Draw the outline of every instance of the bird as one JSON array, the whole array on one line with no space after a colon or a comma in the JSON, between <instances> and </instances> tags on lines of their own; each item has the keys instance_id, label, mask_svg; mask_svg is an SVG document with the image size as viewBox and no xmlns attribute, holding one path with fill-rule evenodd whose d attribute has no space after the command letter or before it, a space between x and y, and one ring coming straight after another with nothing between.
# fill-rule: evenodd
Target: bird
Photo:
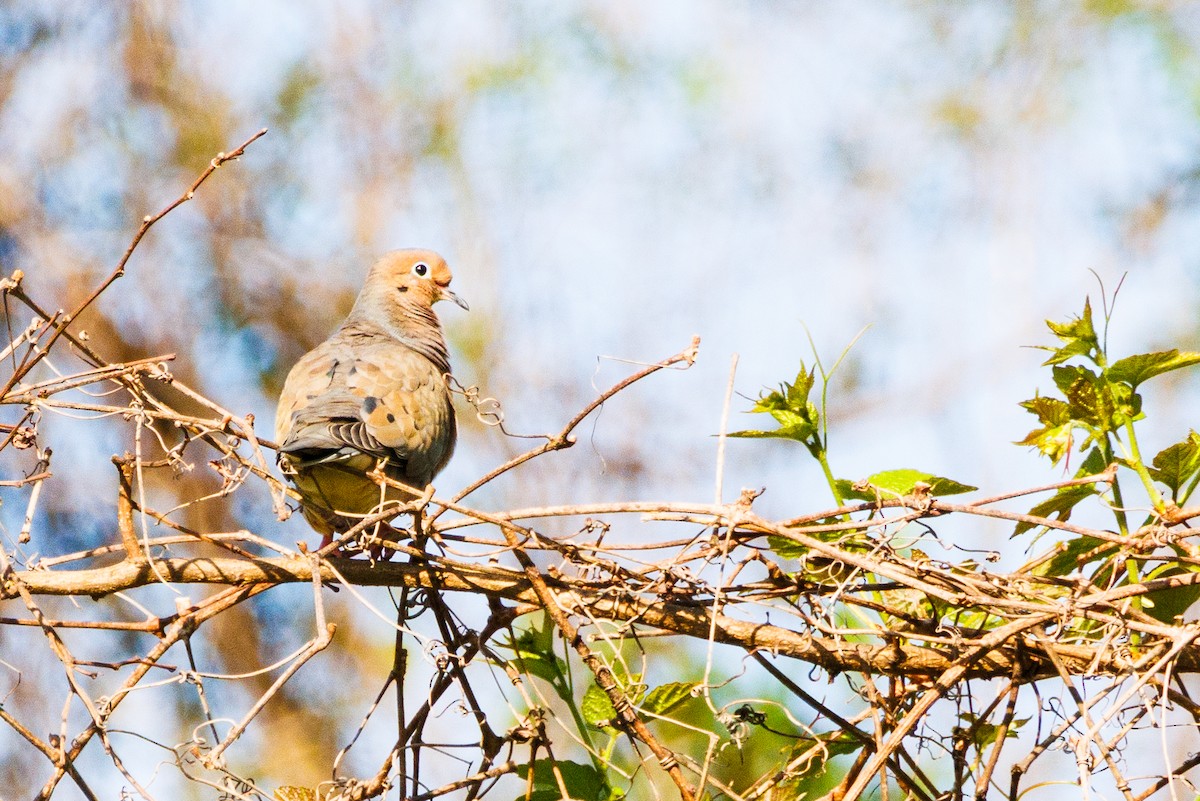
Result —
<instances>
[{"instance_id":1,"label":"bird","mask_svg":"<svg viewBox=\"0 0 1200 801\"><path fill-rule=\"evenodd\" d=\"M448 287L453 275L445 260L432 250L407 249L389 252L374 263L347 318L329 338L301 358L288 373L278 403L275 429L280 467L300 494L302 515L323 538L321 548L371 514L412 500L420 495L452 457L458 432L449 386L451 371L448 350L433 304L447 299L467 311L469 305ZM379 483L367 475L378 467L390 479L412 488L412 492Z\"/></svg>"}]
</instances>

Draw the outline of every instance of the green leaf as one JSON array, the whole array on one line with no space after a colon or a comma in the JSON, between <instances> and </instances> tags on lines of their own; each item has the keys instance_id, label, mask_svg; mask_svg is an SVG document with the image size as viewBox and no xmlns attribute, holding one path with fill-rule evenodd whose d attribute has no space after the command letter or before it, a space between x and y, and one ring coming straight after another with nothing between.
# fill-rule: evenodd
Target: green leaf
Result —
<instances>
[{"instance_id":1,"label":"green leaf","mask_svg":"<svg viewBox=\"0 0 1200 801\"><path fill-rule=\"evenodd\" d=\"M780 428L774 431L750 430L731 433L727 436L747 438L783 438L803 442L811 440L818 432L820 415L815 405L807 400L816 379L802 363L794 383L783 383L779 389L761 396L749 413L768 413L779 423Z\"/></svg>"},{"instance_id":2,"label":"green leaf","mask_svg":"<svg viewBox=\"0 0 1200 801\"><path fill-rule=\"evenodd\" d=\"M518 765L517 774L523 779L528 779L532 767L533 781L533 791L530 797L531 801L560 801L562 794L555 772L555 767L560 772L569 798L584 801L614 801L624 795L610 786L606 775L593 765L557 759L538 759L531 765ZM524 794L517 798L526 798Z\"/></svg>"},{"instance_id":3,"label":"green leaf","mask_svg":"<svg viewBox=\"0 0 1200 801\"><path fill-rule=\"evenodd\" d=\"M1169 446L1158 453L1153 459L1153 466L1148 468L1151 476L1171 489L1173 496L1200 471L1200 434L1192 430L1184 441Z\"/></svg>"},{"instance_id":4,"label":"green leaf","mask_svg":"<svg viewBox=\"0 0 1200 801\"><path fill-rule=\"evenodd\" d=\"M787 559L800 559L809 553L809 548L789 538L776 535L768 535L767 539L769 548L772 552L781 557Z\"/></svg>"},{"instance_id":5,"label":"green leaf","mask_svg":"<svg viewBox=\"0 0 1200 801\"><path fill-rule=\"evenodd\" d=\"M815 383L815 373L808 371L805 365L801 362L796 378L792 384L783 383L782 389L785 394L788 407L795 409L805 408L808 403L808 397Z\"/></svg>"},{"instance_id":6,"label":"green leaf","mask_svg":"<svg viewBox=\"0 0 1200 801\"><path fill-rule=\"evenodd\" d=\"M802 422L792 425L785 425L778 429L768 431L760 430L747 430L727 433L728 437L751 438L779 438L805 442L816 432L816 428L812 423Z\"/></svg>"},{"instance_id":7,"label":"green leaf","mask_svg":"<svg viewBox=\"0 0 1200 801\"><path fill-rule=\"evenodd\" d=\"M1055 335L1064 342L1063 346L1053 351L1054 355L1044 364L1057 364L1075 356L1091 355L1099 352L1099 341L1093 324L1090 299L1087 299L1081 316L1063 323L1047 320L1046 324Z\"/></svg>"},{"instance_id":8,"label":"green leaf","mask_svg":"<svg viewBox=\"0 0 1200 801\"><path fill-rule=\"evenodd\" d=\"M1104 454L1098 447L1093 447L1079 467L1075 474L1074 478L1081 478L1093 476L1103 473L1109 467Z\"/></svg>"},{"instance_id":9,"label":"green leaf","mask_svg":"<svg viewBox=\"0 0 1200 801\"><path fill-rule=\"evenodd\" d=\"M1046 324L1054 334L1065 342L1080 340L1092 342L1098 342L1098 340L1092 320L1092 313L1090 305L1090 298L1085 298L1085 305L1081 316L1072 319L1064 323L1057 323L1047 319Z\"/></svg>"},{"instance_id":10,"label":"green leaf","mask_svg":"<svg viewBox=\"0 0 1200 801\"><path fill-rule=\"evenodd\" d=\"M1059 543L1057 554L1049 560L1037 566L1033 572L1037 575L1055 577L1061 577L1069 575L1082 566L1107 556L1112 549L1103 549L1099 547L1106 543L1101 539L1085 536L1081 536L1074 539ZM1081 559L1084 555L1091 553L1091 557L1082 563Z\"/></svg>"},{"instance_id":11,"label":"green leaf","mask_svg":"<svg viewBox=\"0 0 1200 801\"><path fill-rule=\"evenodd\" d=\"M541 627L535 624L518 632L515 637L502 646L514 652L515 658L511 661L519 671L543 679L552 685L565 700L569 701L566 685L563 681L568 669L566 663L554 653L554 628L548 616L543 616Z\"/></svg>"},{"instance_id":12,"label":"green leaf","mask_svg":"<svg viewBox=\"0 0 1200 801\"><path fill-rule=\"evenodd\" d=\"M651 690L640 706L648 712L660 715L665 714L670 711L693 699L692 690L699 685L688 682L673 682L658 686Z\"/></svg>"},{"instance_id":13,"label":"green leaf","mask_svg":"<svg viewBox=\"0 0 1200 801\"><path fill-rule=\"evenodd\" d=\"M943 625L973 631L989 631L1001 626L1005 621L997 616L977 607L958 607L940 604L931 601L938 613L938 618Z\"/></svg>"},{"instance_id":14,"label":"green leaf","mask_svg":"<svg viewBox=\"0 0 1200 801\"><path fill-rule=\"evenodd\" d=\"M959 716L965 725L961 728L968 729L973 729L973 743L977 749L982 749L995 743L998 738L1001 729L999 725L985 722L977 723L978 718L974 714L964 713ZM1031 718L1013 719L1005 732L1006 739L1018 737L1020 730Z\"/></svg>"},{"instance_id":15,"label":"green leaf","mask_svg":"<svg viewBox=\"0 0 1200 801\"><path fill-rule=\"evenodd\" d=\"M1038 396L1032 399L1022 402L1019 405L1037 416L1040 422L1047 426L1057 426L1070 423L1071 419L1069 405L1060 399Z\"/></svg>"},{"instance_id":16,"label":"green leaf","mask_svg":"<svg viewBox=\"0 0 1200 801\"><path fill-rule=\"evenodd\" d=\"M854 754L863 749L862 741L848 734L839 731L813 737L805 735L797 737L791 749L788 761L802 755L819 742L823 744L823 748L827 749L829 756L834 756ZM819 769L825 769L825 759L816 759L812 767Z\"/></svg>"},{"instance_id":17,"label":"green leaf","mask_svg":"<svg viewBox=\"0 0 1200 801\"><path fill-rule=\"evenodd\" d=\"M1090 298L1085 298L1085 305L1081 316L1064 323L1057 323L1053 321L1047 320L1047 325L1056 336L1068 342L1077 339L1083 339L1091 341L1098 341L1092 321L1092 313L1090 305Z\"/></svg>"},{"instance_id":18,"label":"green leaf","mask_svg":"<svg viewBox=\"0 0 1200 801\"><path fill-rule=\"evenodd\" d=\"M1025 438L1015 444L1035 447L1056 465L1072 448L1074 426L1071 416L1069 405L1062 400L1039 396L1018 404L1037 416L1043 427L1030 431Z\"/></svg>"},{"instance_id":19,"label":"green leaf","mask_svg":"<svg viewBox=\"0 0 1200 801\"><path fill-rule=\"evenodd\" d=\"M839 542L845 547L852 547L862 542L862 530L848 528L820 531L814 531L804 526L798 526L795 531L825 542ZM767 535L768 549L784 559L801 559L811 555L809 547L787 537L779 535ZM814 521L813 526L844 524L845 520L836 516ZM847 489L851 482L839 479L838 484L844 484ZM873 494L869 499L874 500Z\"/></svg>"},{"instance_id":20,"label":"green leaf","mask_svg":"<svg viewBox=\"0 0 1200 801\"><path fill-rule=\"evenodd\" d=\"M935 615L935 609L928 597L923 591L909 588L894 590L887 590L879 593L880 597L887 608L903 614L908 617L881 612L881 617L888 623L888 627L894 630L912 626L908 618L915 618L928 621Z\"/></svg>"},{"instance_id":21,"label":"green leaf","mask_svg":"<svg viewBox=\"0 0 1200 801\"><path fill-rule=\"evenodd\" d=\"M1177 622L1176 618L1185 614L1190 607L1200 599L1200 584L1188 584L1182 586L1163 589L1148 593L1143 598L1151 603L1143 603L1143 611L1160 621L1168 624ZM1168 564L1161 566L1144 577L1143 581L1189 575L1197 571L1194 567Z\"/></svg>"},{"instance_id":22,"label":"green leaf","mask_svg":"<svg viewBox=\"0 0 1200 801\"><path fill-rule=\"evenodd\" d=\"M1062 348L1041 348L1050 351L1054 354L1044 362L1043 365L1054 365L1063 363L1077 356L1089 356L1093 349L1093 345L1085 340L1074 340Z\"/></svg>"},{"instance_id":23,"label":"green leaf","mask_svg":"<svg viewBox=\"0 0 1200 801\"><path fill-rule=\"evenodd\" d=\"M589 724L598 728L615 729L610 723L617 717L615 709L607 693L594 683L587 688L580 707L583 718Z\"/></svg>"},{"instance_id":24,"label":"green leaf","mask_svg":"<svg viewBox=\"0 0 1200 801\"><path fill-rule=\"evenodd\" d=\"M1015 444L1035 447L1040 452L1049 458L1053 464L1057 464L1070 452L1073 442L1073 424L1049 427L1032 431L1022 440Z\"/></svg>"},{"instance_id":25,"label":"green leaf","mask_svg":"<svg viewBox=\"0 0 1200 801\"><path fill-rule=\"evenodd\" d=\"M935 496L945 496L975 491L977 487L960 483L951 479L911 469L896 469L877 473L865 479L869 489L862 489L860 484L839 478L835 483L843 498L873 501L880 497L885 498L912 495L918 484L928 485L929 494Z\"/></svg>"},{"instance_id":26,"label":"green leaf","mask_svg":"<svg viewBox=\"0 0 1200 801\"><path fill-rule=\"evenodd\" d=\"M1107 375L1110 380L1124 382L1135 388L1141 383L1148 379L1161 374L1200 363L1200 352L1180 352L1177 348L1166 351L1130 356L1117 361L1107 370Z\"/></svg>"},{"instance_id":27,"label":"green leaf","mask_svg":"<svg viewBox=\"0 0 1200 801\"><path fill-rule=\"evenodd\" d=\"M1105 405L1101 389L1102 383L1099 375L1085 367L1077 365L1060 365L1052 368L1054 382L1067 400L1069 417L1073 420L1081 421L1096 426L1108 416L1104 411Z\"/></svg>"},{"instance_id":28,"label":"green leaf","mask_svg":"<svg viewBox=\"0 0 1200 801\"><path fill-rule=\"evenodd\" d=\"M847 479L836 479L835 483L839 496L845 500L876 501L876 494L868 488L864 489L856 489L858 483Z\"/></svg>"},{"instance_id":29,"label":"green leaf","mask_svg":"<svg viewBox=\"0 0 1200 801\"><path fill-rule=\"evenodd\" d=\"M515 651L543 655L553 655L554 635L554 628L548 614L543 613L540 619L540 625L536 622L521 630L508 642L504 646Z\"/></svg>"},{"instance_id":30,"label":"green leaf","mask_svg":"<svg viewBox=\"0 0 1200 801\"><path fill-rule=\"evenodd\" d=\"M1123 426L1126 421L1140 419L1141 399L1128 384L1107 381L1088 368L1075 365L1053 367L1054 381L1068 401L1070 419L1083 423L1097 433L1112 432Z\"/></svg>"},{"instance_id":31,"label":"green leaf","mask_svg":"<svg viewBox=\"0 0 1200 801\"><path fill-rule=\"evenodd\" d=\"M596 684L592 683L585 692L580 708L584 720L591 725L611 731L615 728L607 723L618 717L609 695ZM646 690L646 686L640 683L641 679L640 673L622 677L617 669L613 671L619 687L633 703L639 703Z\"/></svg>"},{"instance_id":32,"label":"green leaf","mask_svg":"<svg viewBox=\"0 0 1200 801\"><path fill-rule=\"evenodd\" d=\"M802 415L808 409L808 398L815 381L815 375L808 371L802 362L794 383L783 382L780 389L761 396L751 411L755 413L766 412L788 411Z\"/></svg>"}]
</instances>

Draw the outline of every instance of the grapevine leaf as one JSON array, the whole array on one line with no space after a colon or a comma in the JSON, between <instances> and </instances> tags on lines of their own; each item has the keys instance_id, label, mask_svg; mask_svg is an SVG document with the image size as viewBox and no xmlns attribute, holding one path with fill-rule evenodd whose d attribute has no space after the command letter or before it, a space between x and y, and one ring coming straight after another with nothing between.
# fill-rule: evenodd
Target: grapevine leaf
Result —
<instances>
[{"instance_id":1,"label":"grapevine leaf","mask_svg":"<svg viewBox=\"0 0 1200 801\"><path fill-rule=\"evenodd\" d=\"M1093 324L1091 306L1088 298L1080 317L1062 323L1046 320L1047 326L1065 344L1057 349L1051 349L1053 354L1044 364L1059 364L1075 356L1089 355L1099 351L1099 341Z\"/></svg>"},{"instance_id":2,"label":"grapevine leaf","mask_svg":"<svg viewBox=\"0 0 1200 801\"><path fill-rule=\"evenodd\" d=\"M647 712L660 715L665 714L694 698L691 691L698 685L688 682L673 682L658 686L650 691L641 705Z\"/></svg>"},{"instance_id":3,"label":"grapevine leaf","mask_svg":"<svg viewBox=\"0 0 1200 801\"><path fill-rule=\"evenodd\" d=\"M532 769L532 792L528 797L529 801L559 801L563 797L555 771L561 776L569 797L583 801L613 801L622 797L620 791L610 787L606 776L593 765L558 759L538 759L531 764L517 766L517 774L528 781ZM527 799L523 792L518 798Z\"/></svg>"},{"instance_id":4,"label":"grapevine leaf","mask_svg":"<svg viewBox=\"0 0 1200 801\"><path fill-rule=\"evenodd\" d=\"M1158 590L1148 593L1143 597L1151 602L1143 606L1144 611L1161 622L1170 624L1179 622L1175 619L1183 616L1187 611L1200 597L1200 584L1184 584L1186 585ZM1145 580L1168 578L1175 576L1187 576L1196 570L1170 563L1161 567L1145 577Z\"/></svg>"},{"instance_id":5,"label":"grapevine leaf","mask_svg":"<svg viewBox=\"0 0 1200 801\"><path fill-rule=\"evenodd\" d=\"M951 479L912 469L896 469L876 473L867 478L865 482L851 482L845 479L836 480L836 485L843 498L872 501L878 498L900 497L913 494L920 485L927 485L928 494L935 496L946 496L974 491L978 488Z\"/></svg>"},{"instance_id":6,"label":"grapevine leaf","mask_svg":"<svg viewBox=\"0 0 1200 801\"><path fill-rule=\"evenodd\" d=\"M1135 388L1145 380L1164 373L1194 365L1200 364L1200 352L1180 352L1177 348L1166 351L1134 355L1119 360L1110 366L1106 374L1110 380L1124 382Z\"/></svg>"},{"instance_id":7,"label":"grapevine leaf","mask_svg":"<svg viewBox=\"0 0 1200 801\"><path fill-rule=\"evenodd\" d=\"M1190 481L1200 470L1200 434L1192 430L1184 441L1169 446L1161 451L1153 458L1152 467L1148 468L1151 476L1171 489L1173 496L1177 496L1180 489Z\"/></svg>"}]
</instances>

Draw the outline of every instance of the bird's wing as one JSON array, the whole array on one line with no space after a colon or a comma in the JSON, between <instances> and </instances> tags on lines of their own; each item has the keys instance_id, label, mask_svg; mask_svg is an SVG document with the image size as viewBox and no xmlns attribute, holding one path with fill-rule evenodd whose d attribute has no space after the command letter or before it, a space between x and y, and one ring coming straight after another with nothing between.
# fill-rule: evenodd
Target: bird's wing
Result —
<instances>
[{"instance_id":1,"label":"bird's wing","mask_svg":"<svg viewBox=\"0 0 1200 801\"><path fill-rule=\"evenodd\" d=\"M390 337L365 335L351 331L343 336L336 336L305 356L290 372L279 405L277 424L281 452L293 455L301 465L349 457L358 452L389 460L414 484L424 485L446 461L454 440L454 420L444 377L429 360Z\"/></svg>"},{"instance_id":2,"label":"bird's wing","mask_svg":"<svg viewBox=\"0 0 1200 801\"><path fill-rule=\"evenodd\" d=\"M360 350L353 371L347 374L347 389L362 398L361 417L367 437L391 451L397 461L405 464L405 472L411 483L420 486L427 484L448 459L455 440L455 420L444 375L431 361L421 354L393 341L380 341Z\"/></svg>"}]
</instances>

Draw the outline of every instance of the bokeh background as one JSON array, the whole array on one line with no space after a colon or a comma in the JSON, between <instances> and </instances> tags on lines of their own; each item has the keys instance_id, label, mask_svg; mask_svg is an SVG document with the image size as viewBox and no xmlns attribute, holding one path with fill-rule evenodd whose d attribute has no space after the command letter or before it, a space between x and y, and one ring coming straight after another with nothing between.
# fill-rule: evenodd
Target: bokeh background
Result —
<instances>
[{"instance_id":1,"label":"bokeh background","mask_svg":"<svg viewBox=\"0 0 1200 801\"><path fill-rule=\"evenodd\" d=\"M1196 344L1200 256L1200 7L1170 0L866 0L850 2L319 2L9 2L0 6L0 270L23 269L30 292L49 307L74 307L117 263L140 219L178 196L212 157L266 126L271 131L151 231L120 281L78 325L114 360L175 353L174 373L269 433L275 396L290 365L337 326L374 256L398 246L434 247L447 257L472 311L442 310L459 379L500 400L510 431L550 433L635 362L656 361L703 337L696 367L659 376L612 401L583 429L579 446L476 495L482 508L625 499L712 500L721 412L733 354L739 355L731 429L762 425L739 415L756 395L812 361L809 333L827 365L868 324L831 388L832 463L848 479L890 467L914 467L998 491L1054 480L1060 474L1014 442L1033 425L1016 403L1052 386L1030 345L1046 343L1045 318L1062 319L1121 283L1109 340L1115 354ZM267 712L273 722L305 733L247 754L258 779L317 780L305 771L328 762L388 667L391 630L347 611L343 650ZM57 554L112 539L115 475L108 458L128 446L124 427L54 417L42 429L55 458L31 552ZM832 503L817 469L792 442L733 441L726 451L724 498L765 486L758 508L778 516L818 511ZM233 673L266 664L309 635L284 602L262 602L223 623L204 654L210 668ZM311 537L300 517L278 523L264 491L186 508L179 518L206 531L249 529L285 544ZM1145 451L1153 453L1195 426L1196 381L1169 375L1149 389ZM463 439L438 488L452 492L527 445L477 423L462 406ZM204 466L152 489L161 509L218 485ZM7 733L0 734L0 772L18 787L43 767ZM963 536L1022 557L1006 526L976 527ZM157 709L165 742L193 709ZM21 502L0 508L7 538L20 527ZM38 679L27 670L17 698L37 697ZM263 624L294 633L273 640L254 633Z\"/></svg>"}]
</instances>

